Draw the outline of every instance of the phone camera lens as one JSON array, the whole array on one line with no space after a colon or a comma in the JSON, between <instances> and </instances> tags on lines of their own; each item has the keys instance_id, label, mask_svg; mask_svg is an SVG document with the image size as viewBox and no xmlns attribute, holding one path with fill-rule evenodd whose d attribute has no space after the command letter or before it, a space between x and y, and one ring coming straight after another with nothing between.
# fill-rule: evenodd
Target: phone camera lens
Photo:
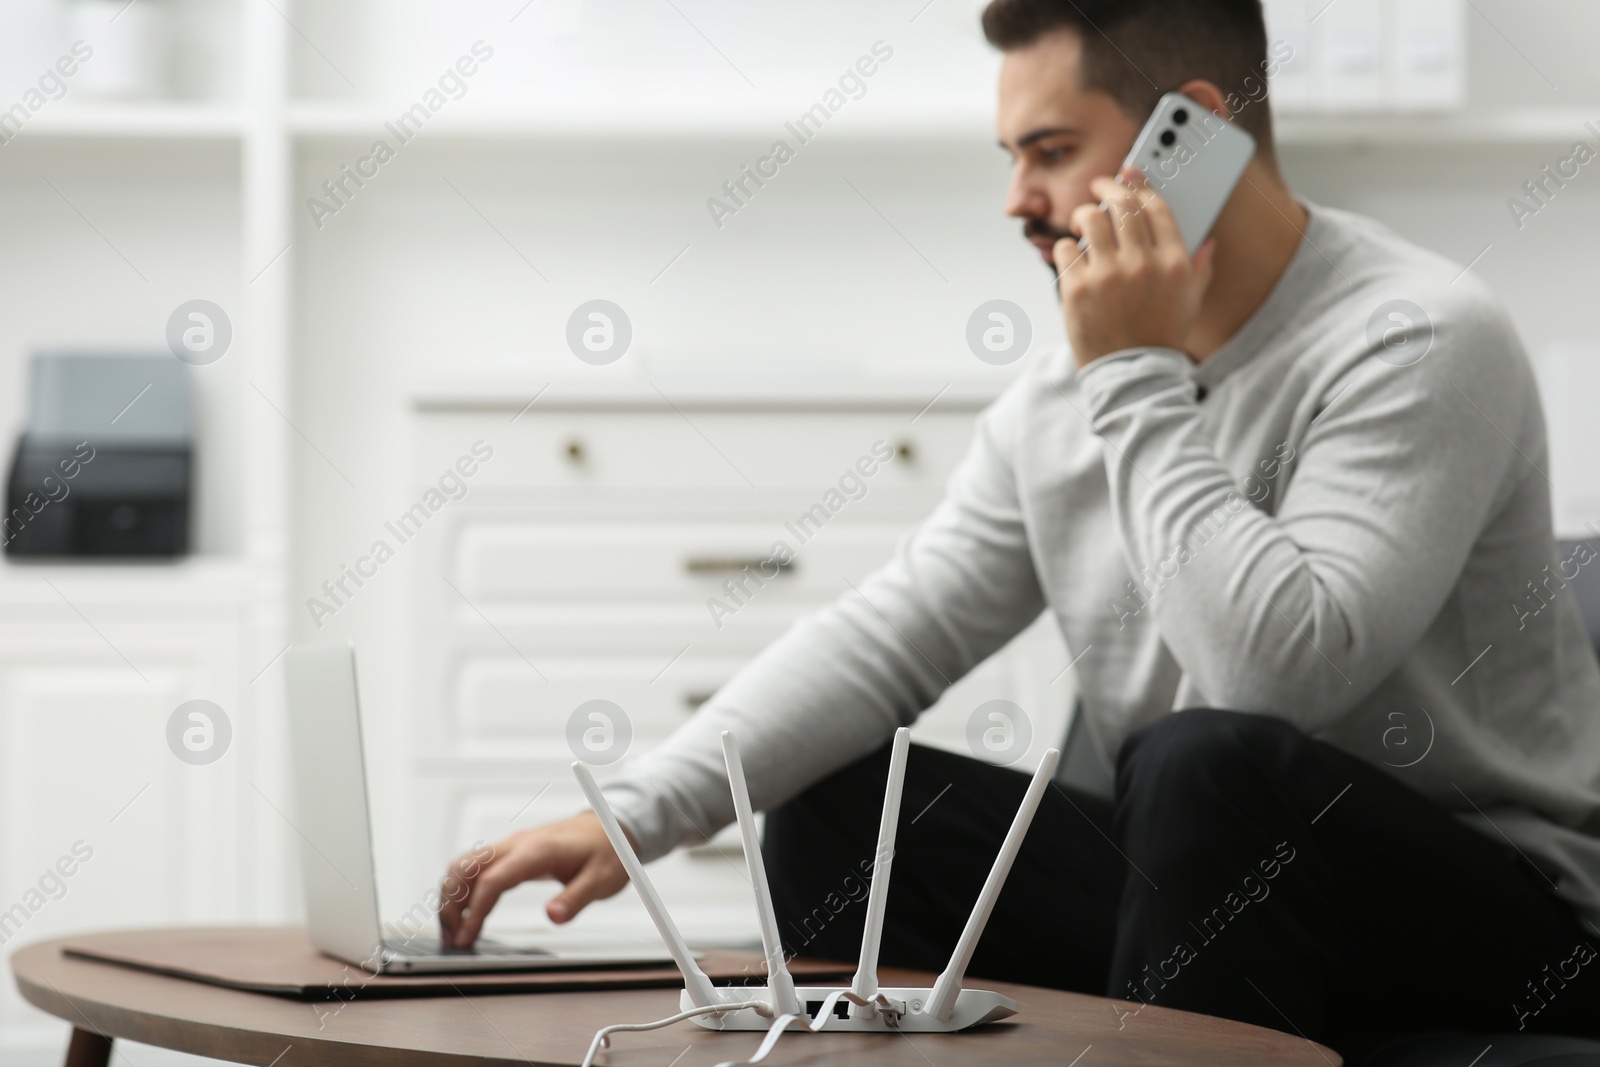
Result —
<instances>
[{"instance_id":1,"label":"phone camera lens","mask_svg":"<svg viewBox=\"0 0 1600 1067\"><path fill-rule=\"evenodd\" d=\"M1186 109L1181 108L1174 111L1172 116L1174 123L1178 125L1184 125L1188 120L1189 116Z\"/></svg>"},{"instance_id":2,"label":"phone camera lens","mask_svg":"<svg viewBox=\"0 0 1600 1067\"><path fill-rule=\"evenodd\" d=\"M1171 130L1167 130L1162 133L1160 137L1161 144L1170 147L1176 142L1176 134Z\"/></svg>"}]
</instances>

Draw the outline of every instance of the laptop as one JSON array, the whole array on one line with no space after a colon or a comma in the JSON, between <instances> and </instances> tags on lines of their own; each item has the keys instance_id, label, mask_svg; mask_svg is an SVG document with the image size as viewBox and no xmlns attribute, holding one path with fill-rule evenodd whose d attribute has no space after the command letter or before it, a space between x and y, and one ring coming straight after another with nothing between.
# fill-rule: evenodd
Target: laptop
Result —
<instances>
[{"instance_id":1,"label":"laptop","mask_svg":"<svg viewBox=\"0 0 1600 1067\"><path fill-rule=\"evenodd\" d=\"M633 965L671 965L671 958L659 944L561 938L559 945L481 938L471 948L446 947L434 936L398 936L398 929L386 933L380 921L353 648L350 644L316 643L291 646L286 657L290 743L297 807L294 825L301 842L302 877L310 938L321 953L362 967L369 973L398 974L570 969Z\"/></svg>"}]
</instances>

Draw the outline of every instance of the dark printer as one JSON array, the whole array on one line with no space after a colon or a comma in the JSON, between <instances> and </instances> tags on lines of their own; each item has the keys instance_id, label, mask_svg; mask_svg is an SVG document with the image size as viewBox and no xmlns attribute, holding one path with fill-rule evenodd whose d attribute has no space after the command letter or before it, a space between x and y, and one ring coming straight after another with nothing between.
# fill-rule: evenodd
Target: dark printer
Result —
<instances>
[{"instance_id":1,"label":"dark printer","mask_svg":"<svg viewBox=\"0 0 1600 1067\"><path fill-rule=\"evenodd\" d=\"M6 554L29 557L174 557L188 551L193 465L192 368L169 355L47 353L36 355L31 364L28 419L9 473L3 532Z\"/></svg>"}]
</instances>

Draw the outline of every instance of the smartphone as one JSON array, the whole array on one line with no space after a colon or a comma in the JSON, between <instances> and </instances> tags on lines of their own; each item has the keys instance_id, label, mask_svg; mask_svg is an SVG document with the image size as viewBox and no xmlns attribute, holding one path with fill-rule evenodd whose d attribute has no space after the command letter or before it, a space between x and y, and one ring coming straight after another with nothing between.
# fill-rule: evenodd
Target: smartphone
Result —
<instances>
[{"instance_id":1,"label":"smartphone","mask_svg":"<svg viewBox=\"0 0 1600 1067\"><path fill-rule=\"evenodd\" d=\"M1147 177L1152 188L1168 203L1191 257L1205 240L1257 149L1253 136L1180 93L1168 93L1161 98L1122 165L1138 167Z\"/></svg>"}]
</instances>

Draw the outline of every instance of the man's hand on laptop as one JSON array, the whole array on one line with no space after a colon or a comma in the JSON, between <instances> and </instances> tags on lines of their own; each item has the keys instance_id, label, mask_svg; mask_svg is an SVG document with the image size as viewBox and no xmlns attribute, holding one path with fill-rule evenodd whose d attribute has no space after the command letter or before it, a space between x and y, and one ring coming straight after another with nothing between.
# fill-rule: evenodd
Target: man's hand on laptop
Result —
<instances>
[{"instance_id":1,"label":"man's hand on laptop","mask_svg":"<svg viewBox=\"0 0 1600 1067\"><path fill-rule=\"evenodd\" d=\"M495 844L487 862L480 848L453 861L442 884L440 912L441 942L463 948L475 942L490 911L504 892L528 880L559 879L565 889L546 904L546 913L557 925L569 921L589 903L615 894L627 884L628 877L597 818L591 811L570 818L515 833Z\"/></svg>"},{"instance_id":2,"label":"man's hand on laptop","mask_svg":"<svg viewBox=\"0 0 1600 1067\"><path fill-rule=\"evenodd\" d=\"M1079 368L1113 352L1136 347L1164 347L1184 351L1211 277L1214 243L1208 240L1191 259L1171 210L1135 167L1127 170L1122 181L1099 177L1089 187L1107 206L1103 212L1096 203L1085 203L1071 214L1072 230L1083 235L1089 246L1082 252L1070 238L1056 242L1054 253L1067 335Z\"/></svg>"}]
</instances>

